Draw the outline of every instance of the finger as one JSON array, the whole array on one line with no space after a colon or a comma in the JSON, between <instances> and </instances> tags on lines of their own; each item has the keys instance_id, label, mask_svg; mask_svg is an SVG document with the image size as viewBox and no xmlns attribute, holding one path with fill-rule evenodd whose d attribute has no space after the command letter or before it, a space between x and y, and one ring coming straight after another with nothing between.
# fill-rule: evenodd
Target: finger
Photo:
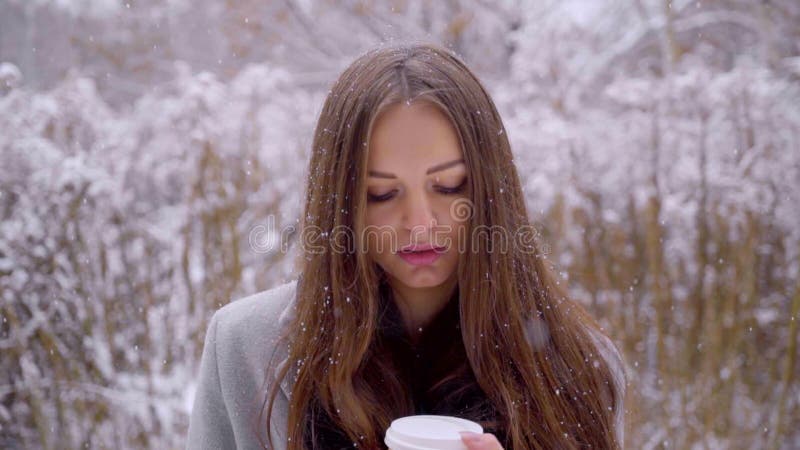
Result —
<instances>
[{"instance_id":1,"label":"finger","mask_svg":"<svg viewBox=\"0 0 800 450\"><path fill-rule=\"evenodd\" d=\"M499 441L495 435L490 433L485 433L483 436L484 441L488 442L489 447L486 447L495 450L503 450L503 448Z\"/></svg>"},{"instance_id":2,"label":"finger","mask_svg":"<svg viewBox=\"0 0 800 450\"><path fill-rule=\"evenodd\" d=\"M503 450L503 449L497 438L492 433L486 433L482 434L467 432L461 432L462 440L469 450Z\"/></svg>"}]
</instances>

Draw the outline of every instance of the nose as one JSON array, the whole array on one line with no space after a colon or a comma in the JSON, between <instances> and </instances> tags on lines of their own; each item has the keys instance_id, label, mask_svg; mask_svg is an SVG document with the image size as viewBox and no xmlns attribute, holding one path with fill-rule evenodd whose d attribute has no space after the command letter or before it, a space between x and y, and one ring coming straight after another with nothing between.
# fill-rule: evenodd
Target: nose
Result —
<instances>
[{"instance_id":1,"label":"nose","mask_svg":"<svg viewBox=\"0 0 800 450\"><path fill-rule=\"evenodd\" d=\"M412 238L420 238L422 242L427 242L427 238L432 228L436 226L437 220L434 212L431 207L430 201L427 197L424 192L407 196L404 215L404 225L407 230L412 232Z\"/></svg>"}]
</instances>

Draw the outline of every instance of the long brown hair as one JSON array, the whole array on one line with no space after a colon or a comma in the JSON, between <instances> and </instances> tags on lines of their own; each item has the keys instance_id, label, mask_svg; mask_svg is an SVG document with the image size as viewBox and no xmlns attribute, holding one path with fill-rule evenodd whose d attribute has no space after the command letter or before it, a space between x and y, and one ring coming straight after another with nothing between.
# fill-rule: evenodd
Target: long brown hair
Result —
<instances>
[{"instance_id":1,"label":"long brown hair","mask_svg":"<svg viewBox=\"0 0 800 450\"><path fill-rule=\"evenodd\" d=\"M367 146L373 121L384 108L397 102L427 100L437 105L451 120L459 136L468 173L472 213L467 220L469 237L477 230L531 230L519 179L502 121L486 89L460 59L447 49L432 44L408 43L379 47L361 56L342 73L328 93L314 134L301 235L306 243L313 239L313 248L304 248L301 261L302 276L297 285L294 316L282 334L283 342L290 341L288 361L300 361L289 402L288 448L302 449L315 414L321 411L360 448L385 448L382 435L393 419L412 413L406 385L390 375L394 369L376 339L382 296L382 270L361 251L341 251L362 248L363 213L366 202ZM485 396L508 449L580 448L619 449L613 420L622 405L616 403L621 390L592 333L601 333L597 324L581 306L565 296L534 239L493 252L493 239L472 240L473 247L459 255L457 293L460 318L462 361L454 361L451 380L466 370ZM280 384L293 364L278 369L267 397L266 426L269 431L273 403Z\"/></svg>"}]
</instances>

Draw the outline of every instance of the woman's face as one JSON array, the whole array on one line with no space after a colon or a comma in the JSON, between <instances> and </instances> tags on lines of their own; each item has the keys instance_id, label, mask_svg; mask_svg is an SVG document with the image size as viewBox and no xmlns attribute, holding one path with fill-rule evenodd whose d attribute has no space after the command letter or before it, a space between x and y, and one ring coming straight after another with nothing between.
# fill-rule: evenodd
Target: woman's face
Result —
<instances>
[{"instance_id":1,"label":"woman's face","mask_svg":"<svg viewBox=\"0 0 800 450\"><path fill-rule=\"evenodd\" d=\"M460 214L450 212L461 209L459 203L467 203L467 171L457 133L447 117L431 103L424 102L394 104L381 113L374 123L369 144L365 235L370 259L379 264L393 282L399 282L410 288L439 286L455 274L464 233L465 219L457 220ZM408 254L400 250L413 245L437 247L431 251L413 254Z\"/></svg>"}]
</instances>

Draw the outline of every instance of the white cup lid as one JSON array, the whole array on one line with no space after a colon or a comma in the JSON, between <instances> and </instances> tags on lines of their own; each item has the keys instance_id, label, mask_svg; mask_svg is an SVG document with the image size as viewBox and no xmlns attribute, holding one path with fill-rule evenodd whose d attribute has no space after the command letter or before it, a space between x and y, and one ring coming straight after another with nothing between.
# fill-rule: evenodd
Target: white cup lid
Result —
<instances>
[{"instance_id":1,"label":"white cup lid","mask_svg":"<svg viewBox=\"0 0 800 450\"><path fill-rule=\"evenodd\" d=\"M391 450L468 450L461 438L460 431L468 431L478 433L483 433L482 427L478 424L468 420L450 416L430 415L417 415L394 419L386 433L384 441Z\"/></svg>"}]
</instances>

